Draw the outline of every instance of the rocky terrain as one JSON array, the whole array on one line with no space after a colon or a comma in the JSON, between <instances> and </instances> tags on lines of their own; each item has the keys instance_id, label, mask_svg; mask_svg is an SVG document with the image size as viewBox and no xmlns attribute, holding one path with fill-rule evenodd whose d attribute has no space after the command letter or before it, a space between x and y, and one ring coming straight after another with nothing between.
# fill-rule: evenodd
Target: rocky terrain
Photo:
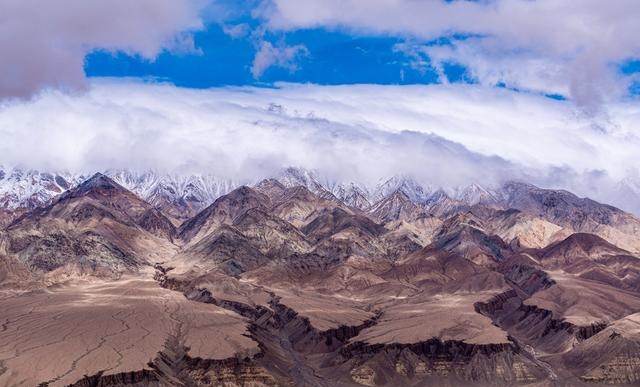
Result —
<instances>
[{"instance_id":1,"label":"rocky terrain","mask_svg":"<svg viewBox=\"0 0 640 387\"><path fill-rule=\"evenodd\" d=\"M389 178L374 188L324 181L299 168L245 186L200 176L176 177L116 171L85 176L2 169L0 189L2 230L0 234L0 386L226 386L258 387L263 386L640 386L640 219L619 209L568 193L515 182L491 189L475 184L451 191L422 186L406 177Z\"/></svg>"}]
</instances>

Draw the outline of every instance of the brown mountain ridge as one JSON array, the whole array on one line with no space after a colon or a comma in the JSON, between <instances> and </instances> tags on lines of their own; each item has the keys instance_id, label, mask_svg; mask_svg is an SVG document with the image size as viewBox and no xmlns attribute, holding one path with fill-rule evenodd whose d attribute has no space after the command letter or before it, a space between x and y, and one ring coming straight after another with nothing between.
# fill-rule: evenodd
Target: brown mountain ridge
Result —
<instances>
[{"instance_id":1,"label":"brown mountain ridge","mask_svg":"<svg viewBox=\"0 0 640 387\"><path fill-rule=\"evenodd\" d=\"M45 205L18 215L0 234L0 385L9 386L449 386L632 386L640 384L640 257L640 220L618 209L562 191L546 190L518 182L507 185L504 198L487 193L471 204L434 194L432 201L420 202L397 190L369 205L351 195L344 202L322 187L288 186L275 178L233 190L191 217L164 213L163 208L146 202L105 175L97 174Z\"/></svg>"}]
</instances>

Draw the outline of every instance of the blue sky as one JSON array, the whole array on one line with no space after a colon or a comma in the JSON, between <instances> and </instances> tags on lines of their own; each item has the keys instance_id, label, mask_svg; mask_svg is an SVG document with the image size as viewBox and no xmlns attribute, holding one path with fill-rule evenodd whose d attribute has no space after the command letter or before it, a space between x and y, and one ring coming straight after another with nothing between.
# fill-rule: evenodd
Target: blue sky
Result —
<instances>
[{"instance_id":1,"label":"blue sky","mask_svg":"<svg viewBox=\"0 0 640 387\"><path fill-rule=\"evenodd\" d=\"M173 53L165 51L152 61L136 55L129 55L98 50L87 55L85 69L88 76L149 77L169 81L179 86L202 88L229 85L266 85L278 82L305 82L328 85L365 83L380 84L427 84L439 82L439 76L433 68L416 69L411 67L411 58L394 48L405 41L400 37L352 34L341 31L331 31L321 28L301 30L270 38L276 43L288 46L304 45L308 51L295 59L295 68L289 69L274 66L269 68L260 77L254 77L250 69L258 48L249 36L233 37L225 33L222 25L208 24L205 30L194 34L194 43L198 51L193 53ZM452 64L446 67L446 76L452 81L461 81L464 77L465 68Z\"/></svg>"},{"instance_id":2,"label":"blue sky","mask_svg":"<svg viewBox=\"0 0 640 387\"><path fill-rule=\"evenodd\" d=\"M452 61L442 62L440 72L431 65L429 55L420 54L420 66L415 66L416 57L402 49L402 45L451 46L452 42L463 41L472 35L455 33L447 34L425 42L400 34L354 32L346 28L305 28L288 31L265 31L261 25L262 21L250 16L252 7L260 2L252 1L231 2L223 1L205 11L214 22L207 22L200 31L193 32L194 49L188 52L164 50L155 57L151 59L134 54L98 49L88 53L85 59L84 70L88 77L134 77L169 82L181 87L202 88L249 85L267 87L279 82L298 83L310 83L322 85L367 84L398 85L452 83L475 83L474 78L463 64ZM297 55L291 62L291 67L271 65L259 77L252 73L252 64L260 48L260 42L266 41L277 47L304 47L304 52ZM505 87L504 82L496 82L495 87ZM229 32L235 27L242 32ZM222 20L216 12L226 15Z\"/></svg>"},{"instance_id":3,"label":"blue sky","mask_svg":"<svg viewBox=\"0 0 640 387\"><path fill-rule=\"evenodd\" d=\"M35 0L23 0L2 11L15 21L4 36L23 37L19 39L0 39L0 74L0 97L27 97L47 88L86 89L88 80L98 77L129 77L158 80L193 89L233 85L271 86L278 82L309 83L324 85L353 84L432 84L465 83L483 87L502 88L568 100L591 114L602 112L604 104L635 96L640 86L640 43L637 39L640 4L634 0L619 0L612 5L594 0L586 0L578 4L570 0L481 0L420 1L410 0L169 0L108 1L52 0L43 5Z\"/></svg>"},{"instance_id":4,"label":"blue sky","mask_svg":"<svg viewBox=\"0 0 640 387\"><path fill-rule=\"evenodd\" d=\"M420 27L394 33L394 26L378 29L355 15L353 25L338 19L342 15L311 22L297 22L295 14L287 16L289 25L273 27L273 12L286 13L286 7L299 10L287 0L250 0L235 2L223 0L211 2L201 10L202 26L189 32L192 44L189 50L162 49L153 58L132 51L97 48L86 53L83 70L88 77L133 77L156 80L191 88L248 85L268 87L278 82L309 83L324 85L355 84L386 84L390 85L456 83L468 83L534 93L556 99L574 99L586 109L597 110L602 98L599 85L576 91L553 74L540 77L553 67L575 66L562 53L541 51L545 42L531 42L525 35L522 46L506 47L509 37L497 38L482 28L445 28L437 33L424 34ZM617 95L631 97L640 94L640 62L631 50L626 56L616 52L616 58L604 59L594 67L607 67L621 79ZM271 59L257 75L254 66L264 44L269 44ZM503 51L487 50L483 46L492 39L505 46ZM443 1L443 10L466 1ZM289 48L291 55L280 62L274 56L283 55ZM585 50L578 40L575 47L569 46L565 50ZM402 30L402 20L395 20L396 25ZM541 68L527 69L532 64ZM567 80L575 84L583 80ZM400 7L404 0L396 0ZM547 58L549 63L538 63ZM505 32L498 29L496 35Z\"/></svg>"}]
</instances>

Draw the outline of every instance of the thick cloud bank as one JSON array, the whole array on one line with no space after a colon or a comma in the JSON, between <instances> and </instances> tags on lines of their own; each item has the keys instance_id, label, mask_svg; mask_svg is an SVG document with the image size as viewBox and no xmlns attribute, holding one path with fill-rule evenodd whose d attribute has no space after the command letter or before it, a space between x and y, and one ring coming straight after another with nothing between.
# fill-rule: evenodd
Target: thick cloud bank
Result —
<instances>
[{"instance_id":1,"label":"thick cloud bank","mask_svg":"<svg viewBox=\"0 0 640 387\"><path fill-rule=\"evenodd\" d=\"M638 174L640 139L634 130L640 123L640 108L630 104L611 105L609 121L595 122L578 113L571 103L515 92L469 85L383 86L366 85L340 86L282 85L280 89L230 88L196 90L126 81L100 80L94 82L87 93L76 95L53 91L44 92L30 101L5 102L0 108L0 163L39 169L91 171L113 168L152 169L183 173L205 173L247 182L274 173L283 167L296 166L318 170L326 179L374 184L381 178L399 174L411 175L426 185L452 187L475 183L495 185L509 179L521 179L540 185L567 189L633 210L638 210L637 196L628 189L640 181Z\"/></svg>"},{"instance_id":2,"label":"thick cloud bank","mask_svg":"<svg viewBox=\"0 0 640 387\"><path fill-rule=\"evenodd\" d=\"M77 89L85 86L84 59L86 54L96 49L139 55L152 61L161 50L188 51L195 50L190 32L203 26L199 14L207 0L45 0L0 0L0 97L27 97L44 88L57 87L64 89Z\"/></svg>"}]
</instances>

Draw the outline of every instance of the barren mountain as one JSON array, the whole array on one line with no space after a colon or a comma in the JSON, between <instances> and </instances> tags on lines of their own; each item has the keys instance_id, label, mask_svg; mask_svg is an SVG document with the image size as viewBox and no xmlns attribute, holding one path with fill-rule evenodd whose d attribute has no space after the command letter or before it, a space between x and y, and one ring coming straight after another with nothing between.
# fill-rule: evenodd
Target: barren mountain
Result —
<instances>
[{"instance_id":1,"label":"barren mountain","mask_svg":"<svg viewBox=\"0 0 640 387\"><path fill-rule=\"evenodd\" d=\"M102 174L62 189L62 181L41 177L38 182L54 181L35 205L4 206L9 224L0 232L0 384L8 386L246 386L579 386L632 386L640 384L639 322L640 296L639 220L624 211L567 193L512 182L499 190L474 185L449 192L424 188L408 178L393 178L370 190L356 184L326 183L309 171L290 169L251 187L223 185L202 179L169 180L119 171L113 179Z\"/></svg>"},{"instance_id":2,"label":"barren mountain","mask_svg":"<svg viewBox=\"0 0 640 387\"><path fill-rule=\"evenodd\" d=\"M390 195L382 199L371 207L369 211L374 217L384 222L395 221L393 220L413 221L421 216L425 215L426 211L423 207L411 201L409 197L402 191L399 190L394 192Z\"/></svg>"},{"instance_id":3,"label":"barren mountain","mask_svg":"<svg viewBox=\"0 0 640 387\"><path fill-rule=\"evenodd\" d=\"M516 210L499 211L491 220L488 225L493 233L499 236L506 242L516 247L529 248L541 248L549 245L552 243L565 238L573 232L569 229L565 228L539 217Z\"/></svg>"},{"instance_id":4,"label":"barren mountain","mask_svg":"<svg viewBox=\"0 0 640 387\"><path fill-rule=\"evenodd\" d=\"M36 272L60 275L74 272L100 274L109 276L138 270L164 254L172 254L175 250L171 240L174 230L169 220L150 205L102 174L97 174L78 186L66 192L49 205L24 214L9 225L4 236L6 253L11 255Z\"/></svg>"},{"instance_id":5,"label":"barren mountain","mask_svg":"<svg viewBox=\"0 0 640 387\"><path fill-rule=\"evenodd\" d=\"M255 208L268 208L270 204L270 200L267 196L245 186L243 186L217 199L214 203L192 218L183 223L180 227L179 232L179 237L183 240L188 242L193 240L197 241L223 224L232 224L235 218L241 215L247 210Z\"/></svg>"},{"instance_id":6,"label":"barren mountain","mask_svg":"<svg viewBox=\"0 0 640 387\"><path fill-rule=\"evenodd\" d=\"M216 199L239 185L227 180L204 175L175 175L165 174L149 171L140 173L124 170L109 170L102 173L122 186L133 192L141 198L159 208L168 217L178 223L190 218L209 205ZM47 204L67 190L79 184L87 178L84 173L56 172L51 172L0 167L0 224L7 224L16 217L25 212Z\"/></svg>"},{"instance_id":7,"label":"barren mountain","mask_svg":"<svg viewBox=\"0 0 640 387\"><path fill-rule=\"evenodd\" d=\"M529 214L540 217L552 223L569 228L577 232L593 233L602 237L610 242L630 251L640 252L640 243L637 236L640 231L640 221L634 216L612 206L602 204L587 198L580 198L567 191L542 189L524 183L510 183L505 185L502 194L503 207L518 209Z\"/></svg>"}]
</instances>

